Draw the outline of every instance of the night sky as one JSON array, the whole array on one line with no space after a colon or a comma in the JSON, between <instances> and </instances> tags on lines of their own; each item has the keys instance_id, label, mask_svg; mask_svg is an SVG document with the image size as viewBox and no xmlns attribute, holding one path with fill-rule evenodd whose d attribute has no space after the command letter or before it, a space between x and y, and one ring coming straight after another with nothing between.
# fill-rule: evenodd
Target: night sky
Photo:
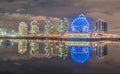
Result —
<instances>
[{"instance_id":1,"label":"night sky","mask_svg":"<svg viewBox=\"0 0 120 74\"><path fill-rule=\"evenodd\" d=\"M17 32L18 27L18 23L19 23L22 21L27 21L27 24L29 24L31 20L39 20L43 19L43 20L50 16L53 17L59 17L57 18L65 17L63 16L70 18L68 19L72 19L82 13L88 18L88 20L91 24L93 26L95 25L95 21L100 18L108 22L108 32L112 33L116 33L120 34L120 0L0 0L0 27L5 27L10 29L14 28ZM119 45L110 45L108 48L108 54L104 60L98 60L94 53L93 55L92 52L88 61L82 64L80 64L73 62L69 56L68 56L66 60L62 60L57 57L53 57L52 59L38 58L34 58L27 54L27 53L23 55L18 54L17 51L18 47L17 46L8 48L4 48L4 46L1 46L0 49L0 74L51 74L96 74L94 73L101 74L119 74L120 72L120 61L119 56L120 58L119 51L120 53L119 47L120 49Z\"/></svg>"},{"instance_id":2,"label":"night sky","mask_svg":"<svg viewBox=\"0 0 120 74\"><path fill-rule=\"evenodd\" d=\"M80 15L82 13L87 17L92 26L96 25L95 24L95 22L99 17L107 22L108 22L109 27L108 28L108 32L116 33L120 33L119 31L120 27L119 23L120 15L120 0L0 0L0 24L1 28L3 26L15 29L17 28L18 24L21 20L22 18L22 21L29 20L34 17L35 20L44 19L44 15L46 17L50 16L53 17L60 17L58 18L65 17L63 16L70 18L68 19L72 19L76 16ZM38 16L42 16L41 18Z\"/></svg>"}]
</instances>

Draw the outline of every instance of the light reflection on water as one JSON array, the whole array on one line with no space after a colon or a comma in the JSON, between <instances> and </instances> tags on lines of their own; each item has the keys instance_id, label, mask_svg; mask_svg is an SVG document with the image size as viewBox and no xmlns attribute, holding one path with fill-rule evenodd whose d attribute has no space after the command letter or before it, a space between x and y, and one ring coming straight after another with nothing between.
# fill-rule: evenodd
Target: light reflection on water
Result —
<instances>
[{"instance_id":1,"label":"light reflection on water","mask_svg":"<svg viewBox=\"0 0 120 74\"><path fill-rule=\"evenodd\" d=\"M90 56L92 51L93 53L91 54L95 54L98 59L104 59L107 55L108 53L107 44L111 43L110 41L106 42L105 41L93 42L86 42L72 41L68 41L52 40L26 40L22 39L18 40L0 40L0 45L4 47L5 48L9 49L12 45L12 47L17 46L17 52L15 52L21 55L28 54L28 52L30 57L41 58L51 58L58 57L62 59L62 60L66 60L67 57L72 58L70 59L77 63L83 63L88 61L91 56Z\"/></svg>"},{"instance_id":2,"label":"light reflection on water","mask_svg":"<svg viewBox=\"0 0 120 74\"><path fill-rule=\"evenodd\" d=\"M20 39L22 40L0 40L0 74L42 74L40 73L47 74L52 73L59 74L57 73L72 74L78 73L77 74L83 73L86 74L97 74L109 74L120 73L120 58L119 60L120 54L120 42L106 41L87 42L75 41L69 41L51 40L24 40Z\"/></svg>"}]
</instances>

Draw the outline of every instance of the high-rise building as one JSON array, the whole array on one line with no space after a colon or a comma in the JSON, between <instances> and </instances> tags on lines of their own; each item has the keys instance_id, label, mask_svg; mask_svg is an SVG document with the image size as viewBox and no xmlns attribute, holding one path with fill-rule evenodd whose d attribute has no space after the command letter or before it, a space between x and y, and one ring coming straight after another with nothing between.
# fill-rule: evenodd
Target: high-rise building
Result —
<instances>
[{"instance_id":1,"label":"high-rise building","mask_svg":"<svg viewBox=\"0 0 120 74\"><path fill-rule=\"evenodd\" d=\"M28 34L28 30L27 25L25 22L20 22L19 25L19 35L27 35Z\"/></svg>"},{"instance_id":2,"label":"high-rise building","mask_svg":"<svg viewBox=\"0 0 120 74\"><path fill-rule=\"evenodd\" d=\"M30 25L31 28L30 31L31 34L38 34L39 32L39 23L36 21L32 21Z\"/></svg>"},{"instance_id":3,"label":"high-rise building","mask_svg":"<svg viewBox=\"0 0 120 74\"><path fill-rule=\"evenodd\" d=\"M96 30L95 31L100 34L102 33L106 33L107 31L107 22L103 21L102 19L98 19L96 22Z\"/></svg>"},{"instance_id":4,"label":"high-rise building","mask_svg":"<svg viewBox=\"0 0 120 74\"><path fill-rule=\"evenodd\" d=\"M10 35L15 37L17 33L16 34L15 30L12 30L10 34L12 34Z\"/></svg>"},{"instance_id":5,"label":"high-rise building","mask_svg":"<svg viewBox=\"0 0 120 74\"><path fill-rule=\"evenodd\" d=\"M48 18L45 22L45 34L48 35L53 31L53 25L50 19Z\"/></svg>"},{"instance_id":6,"label":"high-rise building","mask_svg":"<svg viewBox=\"0 0 120 74\"><path fill-rule=\"evenodd\" d=\"M0 28L0 35L5 36L7 35L7 28Z\"/></svg>"},{"instance_id":7,"label":"high-rise building","mask_svg":"<svg viewBox=\"0 0 120 74\"><path fill-rule=\"evenodd\" d=\"M104 22L103 26L103 30L106 34L107 31L107 27L108 28L107 22Z\"/></svg>"}]
</instances>

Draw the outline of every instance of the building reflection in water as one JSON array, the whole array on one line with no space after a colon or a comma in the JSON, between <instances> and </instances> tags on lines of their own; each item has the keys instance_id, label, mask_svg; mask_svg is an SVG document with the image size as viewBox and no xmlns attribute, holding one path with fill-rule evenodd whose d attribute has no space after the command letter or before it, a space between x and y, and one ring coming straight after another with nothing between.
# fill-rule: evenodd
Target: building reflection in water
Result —
<instances>
[{"instance_id":1,"label":"building reflection in water","mask_svg":"<svg viewBox=\"0 0 120 74\"><path fill-rule=\"evenodd\" d=\"M58 52L58 56L64 60L67 56L68 52L68 48L65 44L65 42L58 42L58 44L56 44L56 48Z\"/></svg>"},{"instance_id":2,"label":"building reflection in water","mask_svg":"<svg viewBox=\"0 0 120 74\"><path fill-rule=\"evenodd\" d=\"M44 43L45 44L44 51L43 52L45 57L50 58L53 56L53 52L54 46L52 42L49 42L49 40L45 40Z\"/></svg>"},{"instance_id":3,"label":"building reflection in water","mask_svg":"<svg viewBox=\"0 0 120 74\"><path fill-rule=\"evenodd\" d=\"M18 53L23 54L27 51L27 40L18 40Z\"/></svg>"},{"instance_id":4,"label":"building reflection in water","mask_svg":"<svg viewBox=\"0 0 120 74\"><path fill-rule=\"evenodd\" d=\"M31 41L30 44L30 54L33 56L39 53L39 43L34 41Z\"/></svg>"},{"instance_id":5,"label":"building reflection in water","mask_svg":"<svg viewBox=\"0 0 120 74\"><path fill-rule=\"evenodd\" d=\"M33 57L37 57L41 58L39 57L46 58L59 57L64 60L66 59L69 54L70 56L70 58L75 62L79 63L83 63L87 61L90 57L91 51L94 51L94 55L95 53L98 58L99 59L103 59L107 54L107 45L103 43L99 42L86 42L72 41L68 41L52 40L26 40L22 39L20 40L10 40L11 43L14 43L18 44L18 53L21 54L26 54L24 53L28 51L31 56ZM2 45L2 43L4 47L9 41L7 40L0 40L0 44ZM43 46L41 45L42 43L43 45Z\"/></svg>"},{"instance_id":6,"label":"building reflection in water","mask_svg":"<svg viewBox=\"0 0 120 74\"><path fill-rule=\"evenodd\" d=\"M57 56L58 56L64 60L66 58L68 50L66 44L65 46L65 42L60 41L46 40L44 42L45 46L44 51L44 56L49 58L53 57L51 56L56 56L57 53ZM54 54L55 54L55 55L54 55Z\"/></svg>"},{"instance_id":7,"label":"building reflection in water","mask_svg":"<svg viewBox=\"0 0 120 74\"><path fill-rule=\"evenodd\" d=\"M95 49L96 55L98 58L99 59L104 59L104 58L107 54L107 45L102 46L104 45L98 45L98 47L97 45Z\"/></svg>"}]
</instances>

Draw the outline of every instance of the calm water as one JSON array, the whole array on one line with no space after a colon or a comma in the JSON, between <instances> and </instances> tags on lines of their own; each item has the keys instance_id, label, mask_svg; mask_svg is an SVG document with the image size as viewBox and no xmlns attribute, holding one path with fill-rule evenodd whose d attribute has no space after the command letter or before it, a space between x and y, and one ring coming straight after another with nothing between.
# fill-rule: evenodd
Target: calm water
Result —
<instances>
[{"instance_id":1,"label":"calm water","mask_svg":"<svg viewBox=\"0 0 120 74\"><path fill-rule=\"evenodd\" d=\"M23 40L0 40L0 74L68 74L66 73L75 74L81 74L79 73L86 74L91 74L95 73L100 74L119 74L120 72L120 43L118 42L105 41L93 42L87 42L73 41L69 41L43 40L27 40L29 41Z\"/></svg>"}]
</instances>

